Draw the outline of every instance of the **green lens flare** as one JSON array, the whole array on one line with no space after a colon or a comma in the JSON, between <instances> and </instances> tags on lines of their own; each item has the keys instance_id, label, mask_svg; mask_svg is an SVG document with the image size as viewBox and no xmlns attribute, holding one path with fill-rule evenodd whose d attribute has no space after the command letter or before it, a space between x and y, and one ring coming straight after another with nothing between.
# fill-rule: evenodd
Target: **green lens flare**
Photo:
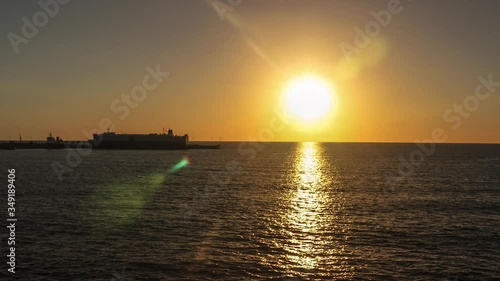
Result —
<instances>
[{"instance_id":1,"label":"green lens flare","mask_svg":"<svg viewBox=\"0 0 500 281\"><path fill-rule=\"evenodd\" d=\"M143 213L149 201L160 189L165 179L165 175L160 173L145 175L135 178L117 179L115 183L111 183L103 186L97 187L94 193L86 200L82 203L82 207L85 212L85 216L81 219L86 222L94 235L106 235L111 231L116 231L136 221Z\"/></svg>"},{"instance_id":2,"label":"green lens flare","mask_svg":"<svg viewBox=\"0 0 500 281\"><path fill-rule=\"evenodd\" d=\"M188 166L190 164L190 160L186 155L181 161L176 164L170 169L169 168L169 173L171 173L171 174L176 172L184 167Z\"/></svg>"},{"instance_id":3,"label":"green lens flare","mask_svg":"<svg viewBox=\"0 0 500 281\"><path fill-rule=\"evenodd\" d=\"M143 214L148 202L161 188L165 180L165 174L159 173L150 173L152 174L142 175L136 178L121 178L111 183L96 188L95 192L86 200L82 203L82 207L85 212L83 219L91 230L94 236L106 235L113 231L118 231L122 230L135 221ZM191 163L190 159L187 155L167 171L172 174L187 166Z\"/></svg>"}]
</instances>

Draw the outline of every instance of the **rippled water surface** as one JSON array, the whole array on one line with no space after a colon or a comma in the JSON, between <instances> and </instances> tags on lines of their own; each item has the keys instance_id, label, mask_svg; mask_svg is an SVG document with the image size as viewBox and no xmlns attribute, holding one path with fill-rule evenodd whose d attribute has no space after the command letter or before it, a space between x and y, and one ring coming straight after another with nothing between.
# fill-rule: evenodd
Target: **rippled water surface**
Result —
<instances>
[{"instance_id":1,"label":"rippled water surface","mask_svg":"<svg viewBox=\"0 0 500 281\"><path fill-rule=\"evenodd\" d=\"M294 143L250 144L224 143L221 150L163 151L94 151L80 162L63 150L32 150L0 151L1 181L7 182L7 168L16 168L18 228L16 228L17 252L16 277L21 280L493 280L500 277L500 145L438 145L434 153L408 169L398 157L407 158L418 147L413 144L348 144ZM67 158L75 165L59 181L52 167L54 161L66 164ZM6 253L8 231L2 231L2 253ZM2 278L9 278L4 267ZM8 206L4 195L3 206Z\"/></svg>"}]
</instances>

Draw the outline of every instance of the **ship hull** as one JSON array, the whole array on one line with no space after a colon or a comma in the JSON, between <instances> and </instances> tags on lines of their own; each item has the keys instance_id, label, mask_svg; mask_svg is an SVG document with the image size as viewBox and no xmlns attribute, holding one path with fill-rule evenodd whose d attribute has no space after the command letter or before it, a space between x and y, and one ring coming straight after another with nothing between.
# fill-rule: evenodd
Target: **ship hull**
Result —
<instances>
[{"instance_id":1,"label":"ship hull","mask_svg":"<svg viewBox=\"0 0 500 281\"><path fill-rule=\"evenodd\" d=\"M187 145L185 143L165 142L117 142L107 141L99 143L98 144L92 141L91 140L92 149L105 149L128 150L180 150L187 149Z\"/></svg>"}]
</instances>

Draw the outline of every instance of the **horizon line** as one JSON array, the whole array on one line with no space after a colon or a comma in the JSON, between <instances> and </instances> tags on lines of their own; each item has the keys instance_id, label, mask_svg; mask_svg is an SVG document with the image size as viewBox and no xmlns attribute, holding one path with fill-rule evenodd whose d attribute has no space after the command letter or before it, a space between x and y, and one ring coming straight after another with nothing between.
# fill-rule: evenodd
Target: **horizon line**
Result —
<instances>
[{"instance_id":1,"label":"horizon line","mask_svg":"<svg viewBox=\"0 0 500 281\"><path fill-rule=\"evenodd\" d=\"M269 141L231 140L196 140L191 142L201 142L224 143L245 143L243 142L252 143L257 143L255 142L264 143L310 143L308 142L317 143L325 143L354 144L431 144L429 143L438 144L456 144L479 145L500 145L500 142L420 142L398 141ZM67 139L62 141L73 142L88 142L88 140ZM42 139L38 140L34 139L24 140L22 142L34 142L47 141ZM13 140L0 140L1 143L8 142L19 142L19 139Z\"/></svg>"}]
</instances>

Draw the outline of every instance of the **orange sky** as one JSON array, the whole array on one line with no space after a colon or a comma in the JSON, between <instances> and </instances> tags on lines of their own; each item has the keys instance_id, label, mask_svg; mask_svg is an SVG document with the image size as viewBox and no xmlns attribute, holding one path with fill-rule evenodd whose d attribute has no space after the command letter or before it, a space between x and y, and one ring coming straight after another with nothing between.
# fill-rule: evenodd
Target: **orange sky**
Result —
<instances>
[{"instance_id":1,"label":"orange sky","mask_svg":"<svg viewBox=\"0 0 500 281\"><path fill-rule=\"evenodd\" d=\"M230 8L221 19L214 8L201 1L150 1L130 3L98 3L81 1L64 8L26 44L21 44L17 55L6 35L1 47L1 71L0 139L17 139L19 133L26 139L44 139L49 131L66 139L85 139L83 130L99 129L102 118L109 118L117 132L140 133L161 132L162 128L171 128L178 134L188 133L192 140L245 140L258 138L261 132L266 131L282 105L283 88L294 78L310 73L320 77L334 88L335 110L325 118L306 127L292 120L282 131L273 131L272 141L412 142L429 138L434 128L442 128L449 137L448 142L500 142L499 89L484 100L465 118L454 112L443 118L445 112L474 94L479 82L478 75L500 82L497 28L500 21L493 12L499 9L495 1L484 1L480 5L463 1L441 1L437 3L401 1L399 14L392 14L390 23L371 38L369 44L347 59L341 47L343 42L355 47L356 26L362 29L374 19L371 13L386 10L388 1L245 1ZM113 101L131 93L134 87L142 85L148 67L157 67L169 74L136 105L122 121L120 113L111 108ZM21 33L21 17L31 15L40 8L36 2L2 4L2 33Z\"/></svg>"}]
</instances>

